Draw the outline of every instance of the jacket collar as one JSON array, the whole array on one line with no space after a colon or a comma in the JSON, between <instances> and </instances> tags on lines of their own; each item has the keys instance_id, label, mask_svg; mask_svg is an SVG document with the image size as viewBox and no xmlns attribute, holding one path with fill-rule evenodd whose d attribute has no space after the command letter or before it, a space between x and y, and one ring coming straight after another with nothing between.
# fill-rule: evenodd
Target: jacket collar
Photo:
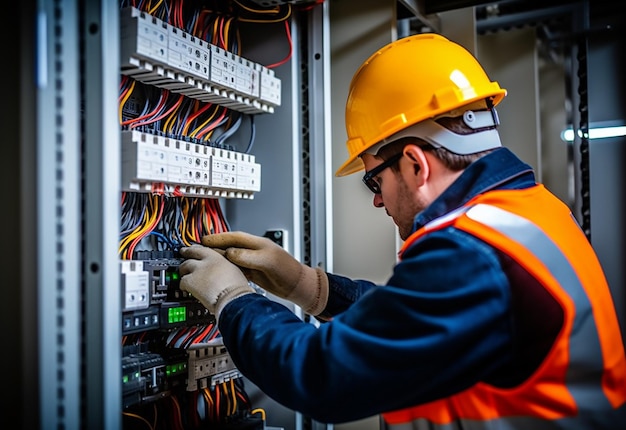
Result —
<instances>
[{"instance_id":1,"label":"jacket collar","mask_svg":"<svg viewBox=\"0 0 626 430\"><path fill-rule=\"evenodd\" d=\"M501 147L475 161L436 199L425 209L416 215L413 232L417 230L427 223L461 206L474 197L485 192L496 189L521 189L536 185L535 177L532 168L522 161L507 148Z\"/></svg>"}]
</instances>

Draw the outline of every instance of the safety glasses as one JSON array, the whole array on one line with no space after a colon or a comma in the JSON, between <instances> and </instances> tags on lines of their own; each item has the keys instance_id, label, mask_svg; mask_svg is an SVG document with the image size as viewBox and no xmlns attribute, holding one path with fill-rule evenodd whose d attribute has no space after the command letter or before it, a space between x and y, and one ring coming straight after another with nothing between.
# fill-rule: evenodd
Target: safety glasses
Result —
<instances>
[{"instance_id":1,"label":"safety glasses","mask_svg":"<svg viewBox=\"0 0 626 430\"><path fill-rule=\"evenodd\" d=\"M374 179L377 175L385 169L391 166L395 163L399 161L403 154L401 151L400 153L396 154L373 169L369 171L363 176L362 180L367 187L375 194L381 194L380 184Z\"/></svg>"}]
</instances>

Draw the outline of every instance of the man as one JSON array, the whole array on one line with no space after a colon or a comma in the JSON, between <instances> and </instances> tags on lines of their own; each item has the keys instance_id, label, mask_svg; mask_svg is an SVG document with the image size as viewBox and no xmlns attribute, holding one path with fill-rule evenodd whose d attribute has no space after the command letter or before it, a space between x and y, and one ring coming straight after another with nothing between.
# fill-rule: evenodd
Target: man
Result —
<instances>
[{"instance_id":1,"label":"man","mask_svg":"<svg viewBox=\"0 0 626 430\"><path fill-rule=\"evenodd\" d=\"M345 278L303 265L269 240L238 231L203 237L202 244L182 249L181 285L217 316L224 342L239 370L276 401L324 423L351 421L381 413L391 428L612 429L622 424L626 407L626 364L622 340L611 295L596 255L567 207L536 182L532 169L500 144L495 107L507 93L489 78L474 57L462 47L434 33L400 39L376 52L357 71L351 83L346 109L348 159L337 171L338 177L365 169L364 181L374 194L373 205L386 209L405 241L392 275L385 286ZM285 307L253 292L248 280L300 306L324 322L317 328L298 319Z\"/></svg>"}]
</instances>

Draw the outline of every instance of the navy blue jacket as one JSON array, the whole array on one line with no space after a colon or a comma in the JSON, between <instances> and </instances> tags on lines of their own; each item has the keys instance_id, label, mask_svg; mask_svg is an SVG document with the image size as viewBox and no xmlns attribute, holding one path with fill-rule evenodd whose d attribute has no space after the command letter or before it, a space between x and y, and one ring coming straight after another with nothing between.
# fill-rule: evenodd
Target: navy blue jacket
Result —
<instances>
[{"instance_id":1,"label":"navy blue jacket","mask_svg":"<svg viewBox=\"0 0 626 430\"><path fill-rule=\"evenodd\" d=\"M511 275L516 273L496 250L468 234L451 227L427 235L411 246L404 254L385 286L378 286L370 282L329 274L330 295L325 314L333 318L317 327L298 318L286 307L259 294L248 294L229 303L220 315L219 328L233 361L243 374L279 403L321 422L338 423L369 417L376 414L424 403L458 392L481 381L513 387L530 369L523 369L530 340L541 336L519 329L515 315L532 315L531 309L512 309ZM535 185L535 178L531 168L506 148L500 148L476 161L437 199L415 218L414 229L459 207L478 194L495 189L520 189ZM551 344L549 339L543 339L544 346Z\"/></svg>"}]
</instances>

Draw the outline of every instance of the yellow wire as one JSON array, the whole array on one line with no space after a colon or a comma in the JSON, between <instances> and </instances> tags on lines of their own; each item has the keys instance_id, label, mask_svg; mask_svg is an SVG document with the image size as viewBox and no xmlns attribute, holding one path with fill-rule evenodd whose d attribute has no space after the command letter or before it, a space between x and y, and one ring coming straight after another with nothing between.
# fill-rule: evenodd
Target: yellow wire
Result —
<instances>
[{"instance_id":1,"label":"yellow wire","mask_svg":"<svg viewBox=\"0 0 626 430\"><path fill-rule=\"evenodd\" d=\"M235 4L236 3L241 7L246 10L253 13L263 14L267 13L268 14L272 13L276 13L280 11L280 7L276 7L271 9L253 9L240 3L239 1L235 0Z\"/></svg>"},{"instance_id":2,"label":"yellow wire","mask_svg":"<svg viewBox=\"0 0 626 430\"><path fill-rule=\"evenodd\" d=\"M143 422L147 425L149 429L154 430L154 428L146 419L141 416L140 415L128 412L122 412L123 415L141 420Z\"/></svg>"},{"instance_id":3,"label":"yellow wire","mask_svg":"<svg viewBox=\"0 0 626 430\"><path fill-rule=\"evenodd\" d=\"M227 415L232 415L232 402L228 392L227 382L222 382L220 385L222 386L225 397L225 399L227 402Z\"/></svg>"},{"instance_id":4,"label":"yellow wire","mask_svg":"<svg viewBox=\"0 0 626 430\"><path fill-rule=\"evenodd\" d=\"M189 230L188 231L190 238L193 242L196 242L196 237L195 233L196 229L196 224L195 209L190 215L190 223L188 223Z\"/></svg>"},{"instance_id":5,"label":"yellow wire","mask_svg":"<svg viewBox=\"0 0 626 430\"><path fill-rule=\"evenodd\" d=\"M219 110L217 105L213 112L207 120L205 121L194 130L190 133L190 137L195 137L196 134L204 128L207 124L211 122Z\"/></svg>"},{"instance_id":6,"label":"yellow wire","mask_svg":"<svg viewBox=\"0 0 626 430\"><path fill-rule=\"evenodd\" d=\"M120 125L123 122L122 117L123 107L132 94L132 91L133 93L136 82L133 78L132 82L128 90L121 101L119 105L119 121Z\"/></svg>"},{"instance_id":7,"label":"yellow wire","mask_svg":"<svg viewBox=\"0 0 626 430\"><path fill-rule=\"evenodd\" d=\"M185 125L182 131L182 135L185 136L187 132L193 121L188 121ZM201 108L198 100L196 100L194 104L194 108L192 112L191 111L192 116L194 114Z\"/></svg>"},{"instance_id":8,"label":"yellow wire","mask_svg":"<svg viewBox=\"0 0 626 430\"><path fill-rule=\"evenodd\" d=\"M207 409L210 409L214 408L213 407L213 401L207 388L203 388L201 392L203 396L207 406ZM208 415L209 414L208 410L207 411L207 419L209 418Z\"/></svg>"},{"instance_id":9,"label":"yellow wire","mask_svg":"<svg viewBox=\"0 0 626 430\"><path fill-rule=\"evenodd\" d=\"M234 379L230 379L231 392L233 400L233 405L231 414L233 415L236 414L237 410L237 400L235 388L234 383Z\"/></svg>"},{"instance_id":10,"label":"yellow wire","mask_svg":"<svg viewBox=\"0 0 626 430\"><path fill-rule=\"evenodd\" d=\"M204 396L207 403L208 404L212 405L213 404L213 400L210 394L210 392L208 388L204 388L202 391L203 396Z\"/></svg>"},{"instance_id":11,"label":"yellow wire","mask_svg":"<svg viewBox=\"0 0 626 430\"><path fill-rule=\"evenodd\" d=\"M266 414L264 409L260 408L257 408L250 411L250 414L254 414L258 413L261 414L262 419L264 422L266 418Z\"/></svg>"},{"instance_id":12,"label":"yellow wire","mask_svg":"<svg viewBox=\"0 0 626 430\"><path fill-rule=\"evenodd\" d=\"M176 108L168 117L165 122L163 126L163 131L167 133L171 133L171 129L172 129L174 124L177 117L176 112Z\"/></svg>"},{"instance_id":13,"label":"yellow wire","mask_svg":"<svg viewBox=\"0 0 626 430\"><path fill-rule=\"evenodd\" d=\"M195 235L192 233L196 225L196 217L194 216L196 199L194 199L189 201L189 210L187 214L187 229L185 233L190 244L191 243L195 243L196 239Z\"/></svg>"},{"instance_id":14,"label":"yellow wire","mask_svg":"<svg viewBox=\"0 0 626 430\"><path fill-rule=\"evenodd\" d=\"M218 17L215 18L213 25L213 32L212 37L213 35L212 42L213 44L217 44L218 36L219 20L221 19Z\"/></svg>"},{"instance_id":15,"label":"yellow wire","mask_svg":"<svg viewBox=\"0 0 626 430\"><path fill-rule=\"evenodd\" d=\"M123 259L126 259L126 248L138 234L137 232L141 230L141 225L139 225L122 240L119 247L119 253L121 253ZM148 209L146 209L146 211L143 216L143 221L141 222L146 222L146 218L148 217Z\"/></svg>"},{"instance_id":16,"label":"yellow wire","mask_svg":"<svg viewBox=\"0 0 626 430\"><path fill-rule=\"evenodd\" d=\"M291 5L287 3L287 12L286 16L274 19L265 20L255 19L244 18L238 17L238 21L242 22L261 23L273 23L282 22L288 19L291 15L291 10L292 12Z\"/></svg>"},{"instance_id":17,"label":"yellow wire","mask_svg":"<svg viewBox=\"0 0 626 430\"><path fill-rule=\"evenodd\" d=\"M143 230L143 226L147 224L149 215L150 207L150 202L149 200L146 210L143 215L142 223L138 226L131 232L125 237L120 245L120 252L124 251L123 252L123 258L126 259L127 257L126 252L126 248L139 234Z\"/></svg>"},{"instance_id":18,"label":"yellow wire","mask_svg":"<svg viewBox=\"0 0 626 430\"><path fill-rule=\"evenodd\" d=\"M144 234L144 232L147 232L150 226L156 219L158 215L158 211L153 209L158 206L158 196L154 195L149 202L148 207L144 215L145 222L141 225L134 231L126 237L123 244L122 249L126 248L126 246L136 238ZM125 256L128 258L133 256ZM149 212L152 211L152 213Z\"/></svg>"},{"instance_id":19,"label":"yellow wire","mask_svg":"<svg viewBox=\"0 0 626 430\"><path fill-rule=\"evenodd\" d=\"M230 17L226 22L226 24L224 30L224 42L226 47L230 46L229 45L229 30L234 17Z\"/></svg>"},{"instance_id":20,"label":"yellow wire","mask_svg":"<svg viewBox=\"0 0 626 430\"><path fill-rule=\"evenodd\" d=\"M215 131L215 129L213 129L205 134L202 140L205 141L209 141L212 135Z\"/></svg>"},{"instance_id":21,"label":"yellow wire","mask_svg":"<svg viewBox=\"0 0 626 430\"><path fill-rule=\"evenodd\" d=\"M189 199L184 199L184 202L182 210L181 209L182 215L182 220L183 218L181 229L183 243L187 246L191 246L191 242L188 241L187 236L188 235L187 228L187 223L189 211Z\"/></svg>"},{"instance_id":22,"label":"yellow wire","mask_svg":"<svg viewBox=\"0 0 626 430\"><path fill-rule=\"evenodd\" d=\"M154 12L159 8L163 1L164 0L159 0L156 4L152 9L150 9L148 13L151 15L154 15ZM152 3L151 1L150 4Z\"/></svg>"},{"instance_id":23,"label":"yellow wire","mask_svg":"<svg viewBox=\"0 0 626 430\"><path fill-rule=\"evenodd\" d=\"M166 124L171 120L175 121L176 117L178 116L178 112L183 104L182 101L182 99L179 99L179 101L176 106L168 116L168 117L165 123ZM163 131L166 131L166 129L167 128L163 127Z\"/></svg>"}]
</instances>

